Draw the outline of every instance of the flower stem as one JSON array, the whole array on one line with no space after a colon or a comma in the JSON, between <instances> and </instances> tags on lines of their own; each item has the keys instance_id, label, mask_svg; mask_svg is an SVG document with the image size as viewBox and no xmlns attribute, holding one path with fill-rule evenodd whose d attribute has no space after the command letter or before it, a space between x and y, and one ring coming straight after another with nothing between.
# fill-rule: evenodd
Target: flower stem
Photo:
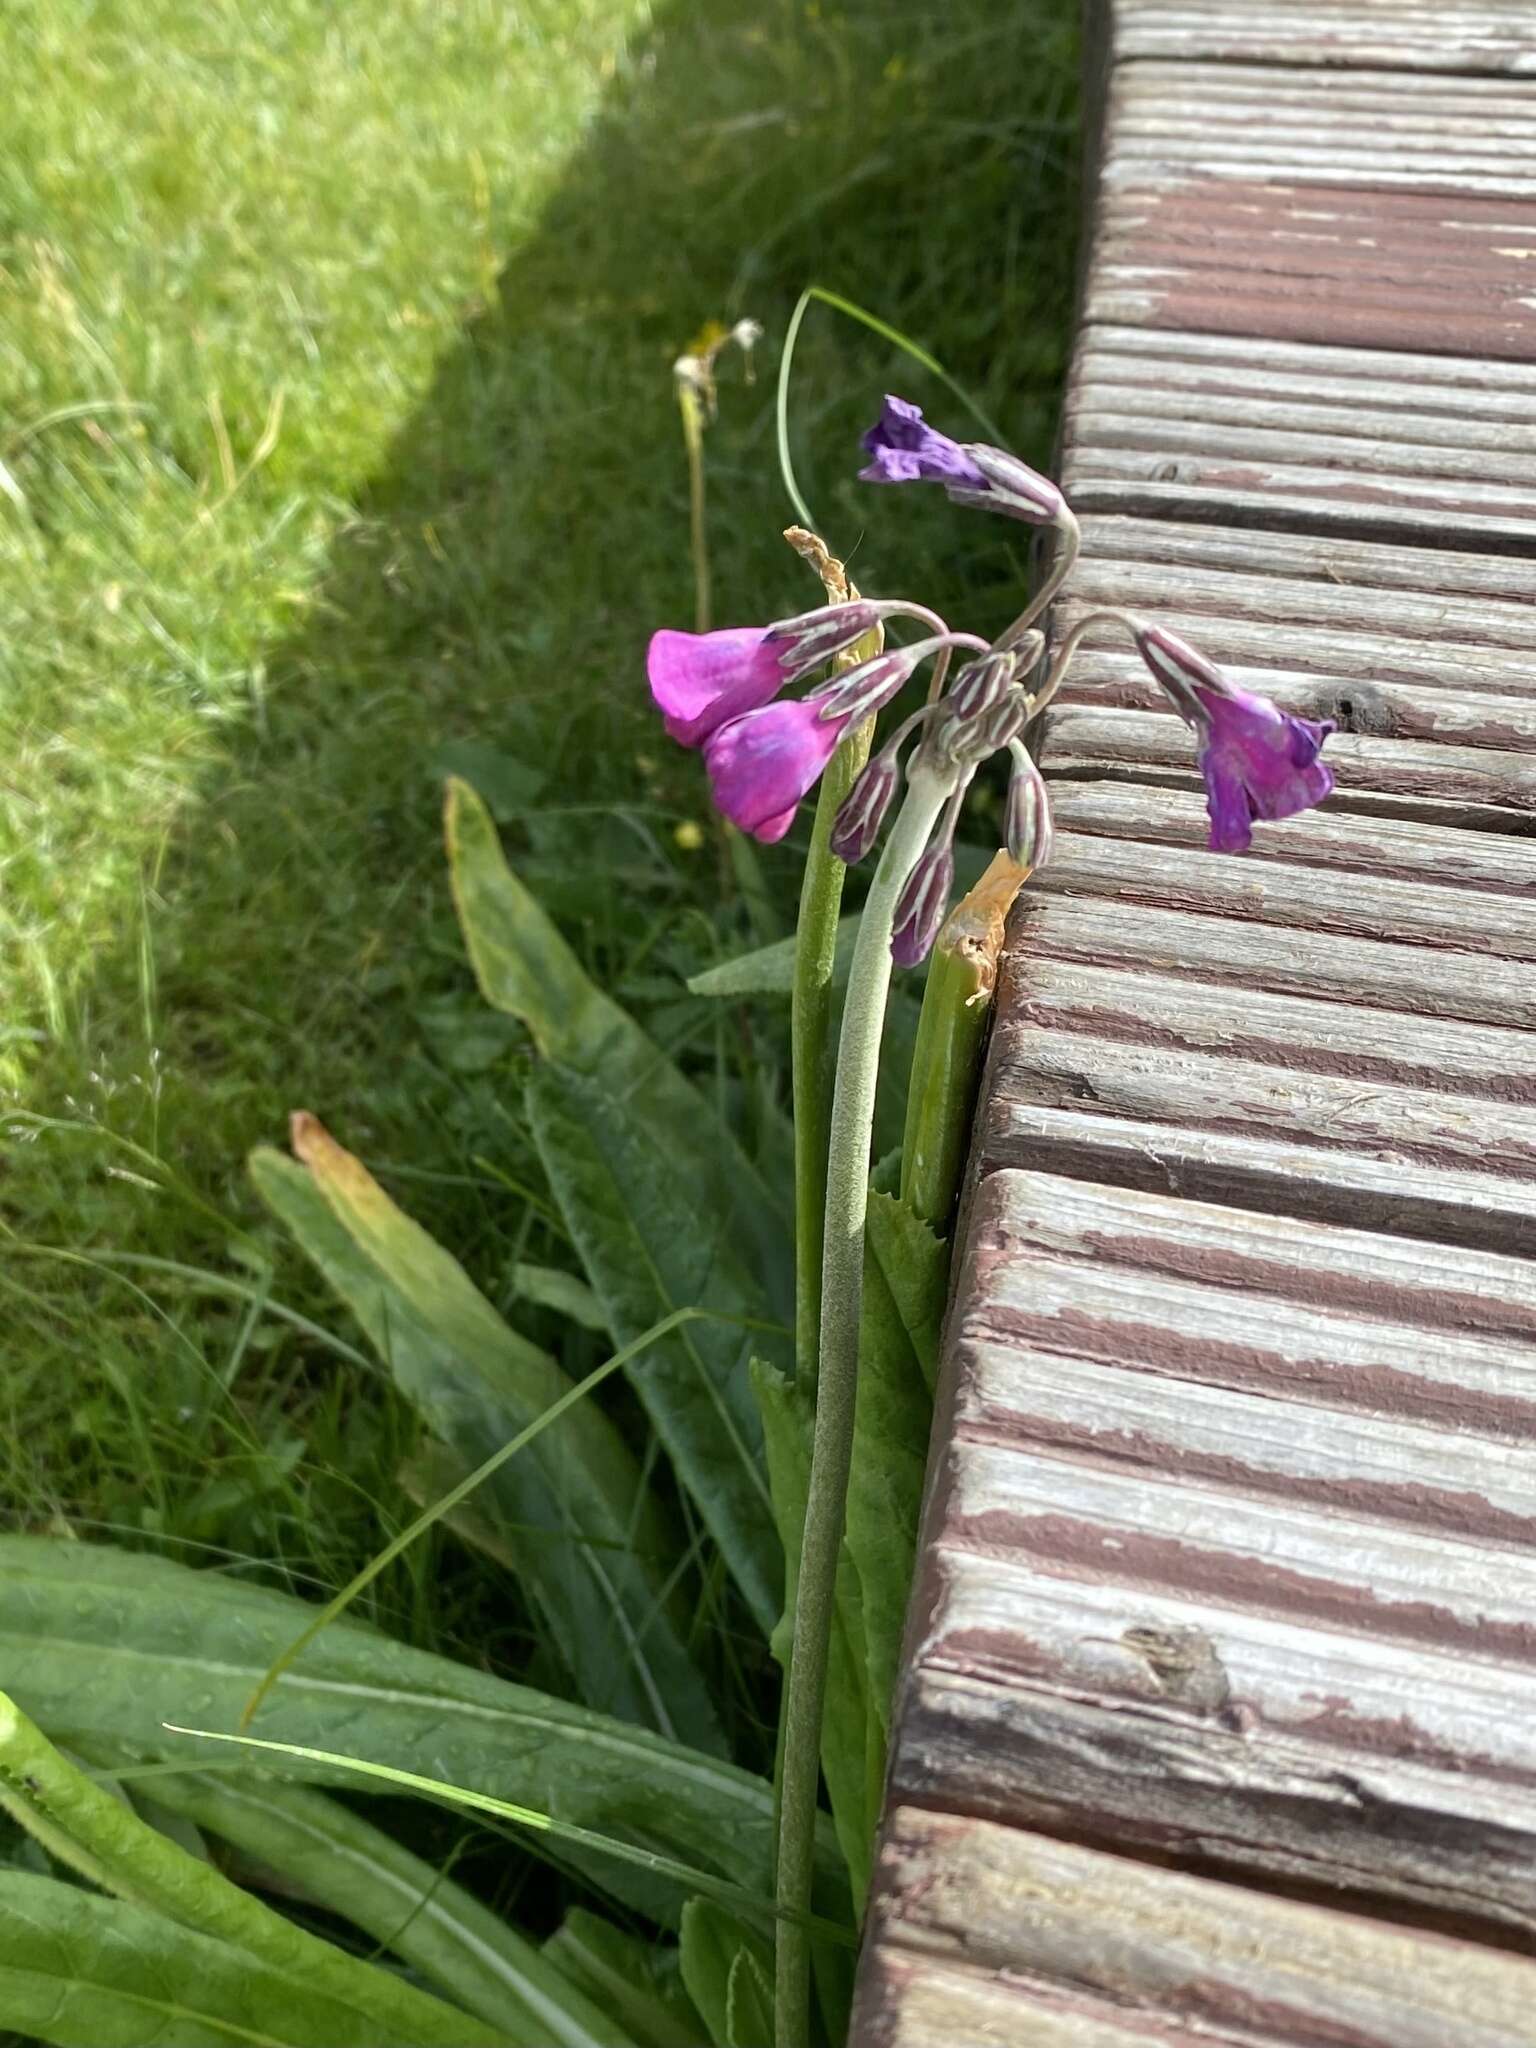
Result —
<instances>
[{"instance_id":1,"label":"flower stem","mask_svg":"<svg viewBox=\"0 0 1536 2048\"><path fill-rule=\"evenodd\" d=\"M812 1393L816 1387L827 1163L832 1111L832 1068L830 1046L837 933L847 867L830 849L829 838L836 814L867 759L876 723L872 717L848 733L822 775L799 904L792 1002L792 1079L795 1161L796 1380Z\"/></svg>"},{"instance_id":2,"label":"flower stem","mask_svg":"<svg viewBox=\"0 0 1536 2048\"><path fill-rule=\"evenodd\" d=\"M1003 649L1016 645L1031 625L1044 613L1077 561L1081 547L1081 530L1075 515L1064 505L1055 523L1059 538L1054 562L1040 588L996 644Z\"/></svg>"},{"instance_id":3,"label":"flower stem","mask_svg":"<svg viewBox=\"0 0 1536 2048\"><path fill-rule=\"evenodd\" d=\"M809 2048L810 1957L805 1920L812 1889L823 1714L838 1562L842 1542L854 1428L871 1137L881 1038L891 971L890 942L896 902L953 787L953 774L913 767L907 795L884 850L864 908L846 995L830 1123L821 1288L819 1370L811 1468L786 1695L776 1894L775 2048Z\"/></svg>"}]
</instances>

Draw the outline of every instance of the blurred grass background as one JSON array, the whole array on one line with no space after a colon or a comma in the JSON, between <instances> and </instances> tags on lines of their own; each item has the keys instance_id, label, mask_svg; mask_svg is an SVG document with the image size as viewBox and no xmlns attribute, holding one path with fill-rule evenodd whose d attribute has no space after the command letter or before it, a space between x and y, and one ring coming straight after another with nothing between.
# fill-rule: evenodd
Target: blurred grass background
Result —
<instances>
[{"instance_id":1,"label":"blurred grass background","mask_svg":"<svg viewBox=\"0 0 1536 2048\"><path fill-rule=\"evenodd\" d=\"M463 767L492 797L530 876L611 986L768 1114L784 1100L773 1044L746 1019L680 1001L680 975L789 923L797 841L766 856L767 901L744 911L691 758L668 750L645 705L643 645L656 624L691 625L686 479L669 365L707 319L762 321L757 384L728 362L708 451L717 619L743 623L811 604L817 593L777 536L789 514L775 462L771 381L789 311L812 280L852 297L932 349L1030 459L1047 464L1068 330L1076 217L1074 0L518 0L12 0L0 28L10 125L0 175L0 1067L6 1111L0 1175L0 1496L8 1522L174 1542L179 1555L265 1559L303 1588L337 1586L411 1511L397 1475L415 1432L247 1195L242 1156L299 1105L320 1112L534 1335L543 1311L518 1299L517 1262L562 1254L516 1124L515 1035L474 997L446 900L437 816L443 767ZM1020 530L853 484L857 436L889 386L964 433L951 402L888 347L823 309L809 314L797 358L790 431L812 509L866 590L909 591L982 631L1010 617L1025 564ZM472 1560L450 1543L410 1555L376 1589L393 1628L419 1641L496 1657L505 1620Z\"/></svg>"}]
</instances>

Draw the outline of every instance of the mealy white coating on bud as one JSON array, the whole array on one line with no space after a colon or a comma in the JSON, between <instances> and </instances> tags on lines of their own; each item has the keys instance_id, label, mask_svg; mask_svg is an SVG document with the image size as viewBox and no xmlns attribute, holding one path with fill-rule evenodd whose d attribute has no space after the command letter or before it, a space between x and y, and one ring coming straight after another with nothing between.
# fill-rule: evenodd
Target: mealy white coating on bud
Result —
<instances>
[{"instance_id":1,"label":"mealy white coating on bud","mask_svg":"<svg viewBox=\"0 0 1536 2048\"><path fill-rule=\"evenodd\" d=\"M887 745L866 764L836 814L829 839L832 852L848 865L861 860L873 845L898 785L899 769L895 752Z\"/></svg>"},{"instance_id":2,"label":"mealy white coating on bud","mask_svg":"<svg viewBox=\"0 0 1536 2048\"><path fill-rule=\"evenodd\" d=\"M896 695L921 664L949 643L947 636L936 636L885 652L847 671L822 689L812 693L822 719L863 718L875 712Z\"/></svg>"},{"instance_id":3,"label":"mealy white coating on bud","mask_svg":"<svg viewBox=\"0 0 1536 2048\"><path fill-rule=\"evenodd\" d=\"M1197 693L1203 689L1227 697L1232 689L1219 669L1194 647L1165 628L1138 623L1134 638L1141 658L1154 679L1165 689L1184 718L1197 723L1203 715Z\"/></svg>"},{"instance_id":4,"label":"mealy white coating on bud","mask_svg":"<svg viewBox=\"0 0 1536 2048\"><path fill-rule=\"evenodd\" d=\"M1004 841L1010 856L1020 865L1033 872L1047 864L1053 849L1053 823L1046 785L1034 761L1020 741L1014 739L1010 748L1014 765L1007 792L1004 817Z\"/></svg>"},{"instance_id":5,"label":"mealy white coating on bud","mask_svg":"<svg viewBox=\"0 0 1536 2048\"><path fill-rule=\"evenodd\" d=\"M954 863L951 843L947 837L929 847L914 868L899 897L895 913L891 946L892 958L899 966L916 966L930 952L948 908L954 880Z\"/></svg>"},{"instance_id":6,"label":"mealy white coating on bud","mask_svg":"<svg viewBox=\"0 0 1536 2048\"><path fill-rule=\"evenodd\" d=\"M781 667L790 681L853 646L878 625L881 609L870 601L858 600L823 607L790 619L776 622L768 628L768 641L780 654Z\"/></svg>"},{"instance_id":7,"label":"mealy white coating on bud","mask_svg":"<svg viewBox=\"0 0 1536 2048\"><path fill-rule=\"evenodd\" d=\"M948 693L946 700L953 717L964 720L979 717L997 703L1014 678L1017 662L1013 653L994 650L963 666Z\"/></svg>"},{"instance_id":8,"label":"mealy white coating on bud","mask_svg":"<svg viewBox=\"0 0 1536 2048\"><path fill-rule=\"evenodd\" d=\"M1066 510L1066 500L1057 485L1008 452L987 444L963 444L964 452L986 479L985 491L972 491L955 485L948 488L952 501L995 511L1005 511L1034 524L1053 524Z\"/></svg>"}]
</instances>

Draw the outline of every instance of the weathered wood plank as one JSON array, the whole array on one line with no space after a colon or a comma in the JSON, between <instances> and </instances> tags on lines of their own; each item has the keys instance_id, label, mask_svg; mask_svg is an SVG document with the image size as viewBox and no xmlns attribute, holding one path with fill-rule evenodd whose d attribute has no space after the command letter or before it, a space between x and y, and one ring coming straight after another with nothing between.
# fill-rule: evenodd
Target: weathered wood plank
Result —
<instances>
[{"instance_id":1,"label":"weathered wood plank","mask_svg":"<svg viewBox=\"0 0 1536 2048\"><path fill-rule=\"evenodd\" d=\"M1274 870L1303 869L1307 922L1316 927L1390 938L1408 937L1430 946L1445 943L1434 898L1420 899L1421 913L1409 928L1392 914L1390 894L1366 899L1386 923L1379 932L1368 927L1352 906L1358 901L1352 881L1341 903L1332 885L1335 879L1362 875L1406 883L1482 891L1521 903L1536 885L1536 839L1487 832L1467 833L1415 822L1324 809L1275 824L1256 823L1253 847L1241 866L1237 903L1224 891L1211 899L1225 909L1253 903L1254 867L1265 868L1264 892ZM1056 780L1051 793L1058 831L1072 833L1071 858L1076 873L1090 872L1079 863L1111 859L1112 851L1089 840L1120 840L1135 846L1177 847L1204 855L1210 826L1203 797L1167 788L1097 781L1075 783ZM1463 951L1483 950L1489 941L1478 905L1463 903L1451 926ZM1032 890L1054 890L1061 881L1047 869L1031 880ZM1203 866L1186 870L1175 885L1181 894L1189 874L1208 872ZM1499 904L1494 930L1500 927L1507 904ZM1507 942L1502 933L1491 941L1496 951ZM1122 884L1134 887L1131 877L1119 869ZM1144 872L1145 856L1137 855L1136 872Z\"/></svg>"},{"instance_id":2,"label":"weathered wood plank","mask_svg":"<svg viewBox=\"0 0 1536 2048\"><path fill-rule=\"evenodd\" d=\"M1313 69L1149 62L1116 67L1108 92L1109 137L1084 309L1089 322L1527 361L1536 355L1527 253L1536 243L1536 109L1524 94L1489 79L1322 73Z\"/></svg>"},{"instance_id":3,"label":"weathered wood plank","mask_svg":"<svg viewBox=\"0 0 1536 2048\"><path fill-rule=\"evenodd\" d=\"M866 1965L864 2001L884 2014L872 2038L887 2048L947 2048L970 2039L1053 2048L1193 2048L1198 2043L1377 2048L1527 2048L1536 1967L1526 1961L1140 1864L1034 1834L902 1805L890 1817L873 1906L877 1942ZM970 2032L970 2014L988 2031ZM1003 2014L1013 2004L1013 2031Z\"/></svg>"},{"instance_id":4,"label":"weathered wood plank","mask_svg":"<svg viewBox=\"0 0 1536 2048\"><path fill-rule=\"evenodd\" d=\"M1338 350L1262 341L1235 346L1228 337L1157 334L1147 329L1089 328L1079 352L1065 409L1063 477L1078 511L1120 511L1343 532L1399 532L1442 543L1449 528L1463 545L1530 546L1536 525L1528 482L1536 443L1536 379L1521 369L1512 382L1475 374L1510 366L1361 349L1350 370L1340 368Z\"/></svg>"},{"instance_id":5,"label":"weathered wood plank","mask_svg":"<svg viewBox=\"0 0 1536 2048\"><path fill-rule=\"evenodd\" d=\"M1517 76L1536 74L1536 26L1522 0L1240 0L1115 0L1111 44L1112 59L1163 59L1382 69Z\"/></svg>"}]
</instances>

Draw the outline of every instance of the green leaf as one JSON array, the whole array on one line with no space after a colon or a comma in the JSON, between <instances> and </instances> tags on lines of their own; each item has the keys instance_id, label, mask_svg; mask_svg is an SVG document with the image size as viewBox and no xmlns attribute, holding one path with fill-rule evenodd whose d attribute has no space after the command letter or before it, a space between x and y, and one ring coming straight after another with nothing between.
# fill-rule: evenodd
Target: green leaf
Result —
<instances>
[{"instance_id":1,"label":"green leaf","mask_svg":"<svg viewBox=\"0 0 1536 2048\"><path fill-rule=\"evenodd\" d=\"M639 1466L600 1407L583 1400L492 1476L477 1499L519 1559L519 1576L569 1663L586 1702L698 1747L720 1750L724 1744L708 1694L661 1595L674 1548L642 1483ZM252 1156L251 1169L258 1190L349 1306L430 1429L469 1467L478 1465L568 1391L571 1383L555 1362L509 1327L447 1252L398 1209L362 1166L311 1117L294 1118L294 1141L302 1166L264 1149Z\"/></svg>"},{"instance_id":2,"label":"green leaf","mask_svg":"<svg viewBox=\"0 0 1536 2048\"><path fill-rule=\"evenodd\" d=\"M644 1730L400 1644L344 1619L316 1639L270 1695L256 1723L260 1735L316 1748L346 1747L360 1757L437 1778L675 1857L734 1884L767 1893L773 1854L773 1788L760 1778ZM0 1536L0 1634L10 1692L53 1739L88 1752L98 1743L123 1743L140 1756L202 1767L206 1755L165 1723L234 1730L253 1688L313 1613L302 1601L155 1558L44 1537ZM681 1901L672 1887L609 1859L600 1878L611 1894L663 1920L674 1917ZM349 1773L293 1758L267 1766L283 1777L318 1784L358 1784Z\"/></svg>"},{"instance_id":3,"label":"green leaf","mask_svg":"<svg viewBox=\"0 0 1536 2048\"><path fill-rule=\"evenodd\" d=\"M310 1901L351 1921L467 2010L485 2020L520 2048L625 2048L632 2039L541 1948L522 1937L470 1893L415 1856L350 1808L318 1791L268 1780L258 1783L231 1773L160 1773L149 1780L157 1800L240 1850Z\"/></svg>"},{"instance_id":4,"label":"green leaf","mask_svg":"<svg viewBox=\"0 0 1536 2048\"><path fill-rule=\"evenodd\" d=\"M732 958L688 978L686 985L691 994L720 999L737 999L754 995L791 996L793 989L797 939L792 936ZM844 983L859 921L857 912L838 920L833 983Z\"/></svg>"},{"instance_id":5,"label":"green leaf","mask_svg":"<svg viewBox=\"0 0 1536 2048\"><path fill-rule=\"evenodd\" d=\"M605 1333L608 1327L601 1303L588 1285L574 1275L557 1268L519 1262L512 1268L512 1282L518 1296L553 1311L591 1331Z\"/></svg>"},{"instance_id":6,"label":"green leaf","mask_svg":"<svg viewBox=\"0 0 1536 2048\"><path fill-rule=\"evenodd\" d=\"M873 1253L909 1339L930 1396L935 1389L948 1292L950 1249L948 1243L901 1201L887 1193L872 1191L867 1220L867 1244Z\"/></svg>"},{"instance_id":7,"label":"green leaf","mask_svg":"<svg viewBox=\"0 0 1536 2048\"><path fill-rule=\"evenodd\" d=\"M714 1902L695 1898L683 1909L680 1945L682 1979L693 2002L705 2020L710 2040L723 2048L773 2048L772 1952L768 1944ZM745 1961L745 1974L737 1969Z\"/></svg>"},{"instance_id":8,"label":"green leaf","mask_svg":"<svg viewBox=\"0 0 1536 2048\"><path fill-rule=\"evenodd\" d=\"M890 1196L873 1191L870 1198L854 1441L847 1509L846 1542L859 1576L869 1697L883 1738L887 1733L913 1572L932 1413L932 1400L916 1345L925 1340L943 1308L944 1248ZM904 1297L899 1301L888 1277L888 1261L895 1266ZM907 1308L921 1325L917 1334L907 1326ZM926 1273L930 1292L920 1291Z\"/></svg>"},{"instance_id":9,"label":"green leaf","mask_svg":"<svg viewBox=\"0 0 1536 2048\"><path fill-rule=\"evenodd\" d=\"M446 830L453 892L471 963L486 1001L523 1021L541 1054L601 1083L693 1177L698 1206L728 1218L777 1320L788 1320L793 1303L793 1255L788 1202L768 1186L711 1103L688 1081L623 1008L596 987L551 920L506 862L491 814L467 783L454 780L447 791Z\"/></svg>"},{"instance_id":10,"label":"green leaf","mask_svg":"<svg viewBox=\"0 0 1536 2048\"><path fill-rule=\"evenodd\" d=\"M871 1776L868 1762L871 1713L866 1677L862 1602L857 1572L845 1547L839 1567L822 1732L822 1766L839 1846L846 1861L855 1908L861 1915L870 1877L878 1804L871 1806ZM788 1561L784 1608L771 1640L776 1660L788 1670L800 1548L807 1500L814 1415L810 1400L780 1370L755 1358L751 1375L763 1420L772 1498Z\"/></svg>"},{"instance_id":11,"label":"green leaf","mask_svg":"<svg viewBox=\"0 0 1536 2048\"><path fill-rule=\"evenodd\" d=\"M726 2040L729 2048L771 2048L774 2040L774 2005L771 1955L766 1957L743 1945L733 1960L727 1984L726 2021Z\"/></svg>"},{"instance_id":12,"label":"green leaf","mask_svg":"<svg viewBox=\"0 0 1536 2048\"><path fill-rule=\"evenodd\" d=\"M380 2022L242 1950L130 1903L48 1878L0 1869L0 2028L60 2048L236 2048L379 2048ZM480 2022L465 2017L465 2044L485 2038Z\"/></svg>"},{"instance_id":13,"label":"green leaf","mask_svg":"<svg viewBox=\"0 0 1536 2048\"><path fill-rule=\"evenodd\" d=\"M709 1204L684 1153L662 1139L629 1100L618 1099L597 1079L552 1062L534 1070L528 1089L529 1122L562 1214L616 1339L626 1344L675 1309L692 1306L763 1323L769 1306L737 1253L732 1219ZM749 1381L750 1334L721 1324L696 1323L649 1348L627 1371L665 1450L765 1633L773 1625L782 1599L782 1559L762 1457L761 1423Z\"/></svg>"},{"instance_id":14,"label":"green leaf","mask_svg":"<svg viewBox=\"0 0 1536 2048\"><path fill-rule=\"evenodd\" d=\"M544 1954L629 2033L640 2048L710 2048L708 2034L681 1980L678 1951L645 1941L580 1908L574 1908L544 1945Z\"/></svg>"},{"instance_id":15,"label":"green leaf","mask_svg":"<svg viewBox=\"0 0 1536 2048\"><path fill-rule=\"evenodd\" d=\"M506 2048L507 2036L411 1985L403 1984L281 1916L140 1818L116 1787L103 1786L58 1752L12 1700L0 1693L0 1805L53 1855L103 1888L240 1950L325 1998L370 2018L375 2028L404 2029L420 2048Z\"/></svg>"}]
</instances>

